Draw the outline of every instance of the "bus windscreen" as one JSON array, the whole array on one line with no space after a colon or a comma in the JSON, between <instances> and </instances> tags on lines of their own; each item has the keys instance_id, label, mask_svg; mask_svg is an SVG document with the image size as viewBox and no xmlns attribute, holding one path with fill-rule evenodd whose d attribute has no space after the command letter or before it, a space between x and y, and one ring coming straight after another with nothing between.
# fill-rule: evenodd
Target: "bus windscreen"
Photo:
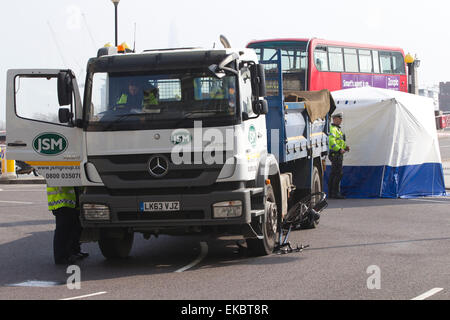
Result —
<instances>
[{"instance_id":1,"label":"bus windscreen","mask_svg":"<svg viewBox=\"0 0 450 320\"><path fill-rule=\"evenodd\" d=\"M286 92L305 91L306 89L308 63L307 42L297 41L273 41L269 42L262 42L252 43L247 47L254 48L258 56L259 61L264 64L267 77L266 82L268 96L275 96L279 94L278 77L278 72L277 65L279 57L276 50L280 50L281 58L281 63L283 75L283 91Z\"/></svg>"}]
</instances>

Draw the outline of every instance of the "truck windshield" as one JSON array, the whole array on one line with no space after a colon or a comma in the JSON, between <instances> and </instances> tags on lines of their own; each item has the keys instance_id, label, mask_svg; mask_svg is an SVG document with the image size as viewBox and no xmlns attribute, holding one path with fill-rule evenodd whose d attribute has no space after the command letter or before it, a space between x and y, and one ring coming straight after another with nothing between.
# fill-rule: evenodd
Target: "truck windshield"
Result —
<instances>
[{"instance_id":1,"label":"truck windshield","mask_svg":"<svg viewBox=\"0 0 450 320\"><path fill-rule=\"evenodd\" d=\"M139 75L104 73L94 73L92 80L90 107L87 111L88 131L123 130L168 129L176 127L194 127L194 121L202 121L203 126L222 126L234 124L237 119L237 89L235 76L228 76L218 79L202 72L180 72L174 73Z\"/></svg>"}]
</instances>

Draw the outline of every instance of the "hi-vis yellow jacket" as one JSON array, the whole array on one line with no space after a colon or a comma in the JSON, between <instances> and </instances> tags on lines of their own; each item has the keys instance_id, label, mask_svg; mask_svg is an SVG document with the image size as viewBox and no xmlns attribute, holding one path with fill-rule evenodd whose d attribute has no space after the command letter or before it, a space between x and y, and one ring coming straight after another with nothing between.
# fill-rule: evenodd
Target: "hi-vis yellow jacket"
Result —
<instances>
[{"instance_id":1,"label":"hi-vis yellow jacket","mask_svg":"<svg viewBox=\"0 0 450 320\"><path fill-rule=\"evenodd\" d=\"M47 187L48 207L50 211L56 210L64 207L75 208L77 207L76 200L76 193L74 187Z\"/></svg>"},{"instance_id":2,"label":"hi-vis yellow jacket","mask_svg":"<svg viewBox=\"0 0 450 320\"><path fill-rule=\"evenodd\" d=\"M347 145L345 141L343 132L341 131L340 127L336 126L332 124L330 128L329 145L329 147L330 151L335 152L339 152L341 149L344 150L346 149Z\"/></svg>"}]
</instances>

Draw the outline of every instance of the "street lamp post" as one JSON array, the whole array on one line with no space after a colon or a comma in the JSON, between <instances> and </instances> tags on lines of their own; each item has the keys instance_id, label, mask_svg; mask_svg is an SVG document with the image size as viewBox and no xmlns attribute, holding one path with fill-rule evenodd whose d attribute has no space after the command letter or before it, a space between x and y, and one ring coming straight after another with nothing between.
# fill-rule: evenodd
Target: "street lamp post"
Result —
<instances>
[{"instance_id":1,"label":"street lamp post","mask_svg":"<svg viewBox=\"0 0 450 320\"><path fill-rule=\"evenodd\" d=\"M120 1L121 0L111 0L113 3L115 7L115 45L117 48L118 44L118 5Z\"/></svg>"},{"instance_id":2,"label":"street lamp post","mask_svg":"<svg viewBox=\"0 0 450 320\"><path fill-rule=\"evenodd\" d=\"M405 58L405 62L407 63L408 67L408 93L414 93L415 89L415 85L413 77L414 69L414 57L409 53L408 53Z\"/></svg>"}]
</instances>

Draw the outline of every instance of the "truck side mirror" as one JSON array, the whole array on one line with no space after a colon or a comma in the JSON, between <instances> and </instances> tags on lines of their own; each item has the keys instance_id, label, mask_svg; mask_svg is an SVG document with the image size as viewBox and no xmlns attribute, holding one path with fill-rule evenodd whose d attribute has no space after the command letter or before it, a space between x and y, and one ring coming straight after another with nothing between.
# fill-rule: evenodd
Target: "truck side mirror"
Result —
<instances>
[{"instance_id":1,"label":"truck side mirror","mask_svg":"<svg viewBox=\"0 0 450 320\"><path fill-rule=\"evenodd\" d=\"M72 98L73 88L72 79L70 73L66 71L62 71L58 73L57 83L58 99L60 106L66 106L71 104L72 102Z\"/></svg>"},{"instance_id":2,"label":"truck side mirror","mask_svg":"<svg viewBox=\"0 0 450 320\"><path fill-rule=\"evenodd\" d=\"M60 108L58 115L60 124L61 123L69 123L73 118L73 113L69 110L71 109L65 108Z\"/></svg>"},{"instance_id":3,"label":"truck side mirror","mask_svg":"<svg viewBox=\"0 0 450 320\"><path fill-rule=\"evenodd\" d=\"M253 103L252 108L254 113L259 116L259 115L263 115L268 114L269 110L268 109L268 104L266 100L258 100Z\"/></svg>"},{"instance_id":4,"label":"truck side mirror","mask_svg":"<svg viewBox=\"0 0 450 320\"><path fill-rule=\"evenodd\" d=\"M255 97L264 97L268 94L266 92L265 73L264 66L260 64L254 64L250 66L250 70L252 78L252 90Z\"/></svg>"},{"instance_id":5,"label":"truck side mirror","mask_svg":"<svg viewBox=\"0 0 450 320\"><path fill-rule=\"evenodd\" d=\"M208 70L210 74L218 79L221 79L225 77L227 75L221 70L220 70L218 65L214 64L208 67Z\"/></svg>"},{"instance_id":6,"label":"truck side mirror","mask_svg":"<svg viewBox=\"0 0 450 320\"><path fill-rule=\"evenodd\" d=\"M268 102L266 100L262 100L261 103L261 114L265 115L269 113Z\"/></svg>"},{"instance_id":7,"label":"truck side mirror","mask_svg":"<svg viewBox=\"0 0 450 320\"><path fill-rule=\"evenodd\" d=\"M238 71L230 67L225 67L228 65L239 58L239 55L236 53L232 53L225 57L219 64L220 65L213 64L208 67L208 71L214 76L219 79L221 79L226 76L226 75L225 71L231 72L237 76L239 75Z\"/></svg>"}]
</instances>

